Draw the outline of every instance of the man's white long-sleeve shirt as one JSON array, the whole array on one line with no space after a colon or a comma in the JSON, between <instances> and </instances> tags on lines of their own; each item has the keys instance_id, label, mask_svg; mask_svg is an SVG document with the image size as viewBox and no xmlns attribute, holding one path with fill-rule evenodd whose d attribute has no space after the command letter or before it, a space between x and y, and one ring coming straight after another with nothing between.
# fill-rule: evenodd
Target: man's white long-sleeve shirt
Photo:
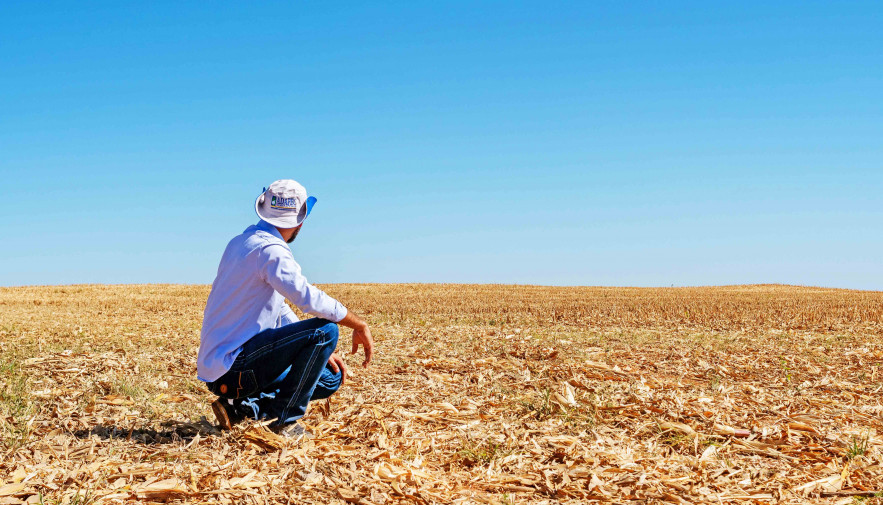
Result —
<instances>
[{"instance_id":1,"label":"man's white long-sleeve shirt","mask_svg":"<svg viewBox=\"0 0 883 505\"><path fill-rule=\"evenodd\" d=\"M244 343L261 331L297 321L297 317L284 301L285 297L304 312L336 322L344 318L348 311L341 303L307 281L282 236L274 226L261 220L230 241L225 250L205 308L197 364L197 376L203 382L212 382L228 371L240 352Z\"/></svg>"}]
</instances>

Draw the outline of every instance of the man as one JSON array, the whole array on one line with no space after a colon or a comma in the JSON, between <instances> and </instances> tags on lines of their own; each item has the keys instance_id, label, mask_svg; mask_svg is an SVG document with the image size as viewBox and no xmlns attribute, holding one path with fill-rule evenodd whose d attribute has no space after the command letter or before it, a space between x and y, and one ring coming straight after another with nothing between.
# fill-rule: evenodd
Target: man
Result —
<instances>
[{"instance_id":1,"label":"man","mask_svg":"<svg viewBox=\"0 0 883 505\"><path fill-rule=\"evenodd\" d=\"M219 397L211 406L222 429L231 430L232 425L248 416L257 419L276 419L271 425L284 435L295 436L303 433L303 429L296 421L305 415L309 401L330 397L344 382L348 372L345 361L335 353L338 337L338 324L352 328L352 354L362 345L365 353L364 368L370 363L373 353L373 342L370 330L363 320L318 288L308 283L287 245L294 240L316 201L294 180L277 180L256 199L255 210L261 220L230 241L224 252L205 308L197 366L198 378L207 383L208 389ZM286 298L303 311L318 317L301 321L285 303Z\"/></svg>"}]
</instances>

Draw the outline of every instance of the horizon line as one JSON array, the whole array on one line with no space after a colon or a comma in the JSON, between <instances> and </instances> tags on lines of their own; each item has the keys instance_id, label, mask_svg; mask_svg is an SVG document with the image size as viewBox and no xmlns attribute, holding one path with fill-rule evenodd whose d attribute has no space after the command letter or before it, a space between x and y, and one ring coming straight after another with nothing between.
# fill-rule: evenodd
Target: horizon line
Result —
<instances>
[{"instance_id":1,"label":"horizon line","mask_svg":"<svg viewBox=\"0 0 883 505\"><path fill-rule=\"evenodd\" d=\"M639 286L631 285L570 285L548 284L512 283L475 283L453 282L339 282L335 283L316 283L317 286L357 285L368 286L400 286L407 285L430 286L500 286L523 287L567 288L582 289L588 288L621 289L714 289L759 287L774 288L815 289L837 291L846 291L876 293L883 293L883 290L849 288L809 285L774 283L704 285ZM0 289L46 288L113 286L211 286L211 284L195 283L159 283L85 283L20 285L0 286Z\"/></svg>"}]
</instances>

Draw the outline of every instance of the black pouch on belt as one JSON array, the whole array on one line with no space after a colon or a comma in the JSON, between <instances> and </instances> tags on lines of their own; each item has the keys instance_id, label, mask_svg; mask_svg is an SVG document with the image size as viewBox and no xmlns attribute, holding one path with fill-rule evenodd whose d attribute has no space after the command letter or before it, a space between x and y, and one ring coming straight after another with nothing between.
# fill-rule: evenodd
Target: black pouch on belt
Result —
<instances>
[{"instance_id":1,"label":"black pouch on belt","mask_svg":"<svg viewBox=\"0 0 883 505\"><path fill-rule=\"evenodd\" d=\"M257 382L253 370L248 370L238 371L230 370L215 381L207 384L208 389L217 396L230 399L237 399L250 396L257 392L258 388Z\"/></svg>"}]
</instances>

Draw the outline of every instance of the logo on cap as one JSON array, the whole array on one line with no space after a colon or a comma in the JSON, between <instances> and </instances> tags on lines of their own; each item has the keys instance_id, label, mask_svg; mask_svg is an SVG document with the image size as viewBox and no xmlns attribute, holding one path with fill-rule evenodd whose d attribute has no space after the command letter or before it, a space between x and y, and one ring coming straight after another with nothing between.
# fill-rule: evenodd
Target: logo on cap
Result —
<instances>
[{"instance_id":1,"label":"logo on cap","mask_svg":"<svg viewBox=\"0 0 883 505\"><path fill-rule=\"evenodd\" d=\"M297 198L293 197L289 198L284 198L273 196L271 199L271 207L274 208L279 209L298 210L298 202Z\"/></svg>"}]
</instances>

